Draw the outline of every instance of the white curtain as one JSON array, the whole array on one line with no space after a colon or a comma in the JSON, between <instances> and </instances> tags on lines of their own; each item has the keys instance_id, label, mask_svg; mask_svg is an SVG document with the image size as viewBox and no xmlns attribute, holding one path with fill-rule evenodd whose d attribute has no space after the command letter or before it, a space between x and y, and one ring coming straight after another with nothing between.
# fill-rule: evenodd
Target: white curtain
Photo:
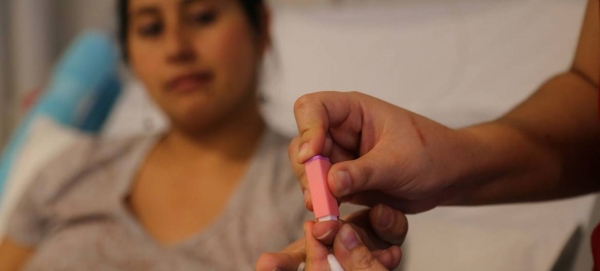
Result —
<instances>
[{"instance_id":1,"label":"white curtain","mask_svg":"<svg viewBox=\"0 0 600 271\"><path fill-rule=\"evenodd\" d=\"M5 140L8 136L11 128L21 114L19 105L26 94L43 85L50 70L51 64L56 55L57 47L54 39L56 31L55 23L56 19L56 7L53 0L6 0L0 6L3 19L0 23L0 28L3 32L0 39L0 58L4 56L0 70L0 75L2 91L2 125Z\"/></svg>"},{"instance_id":2,"label":"white curtain","mask_svg":"<svg viewBox=\"0 0 600 271\"><path fill-rule=\"evenodd\" d=\"M92 28L111 31L114 29L114 0L0 0L0 147L6 142L10 128L24 113L20 105L25 97L35 89L43 88L51 74L51 69L61 53L75 36L84 29Z\"/></svg>"},{"instance_id":3,"label":"white curtain","mask_svg":"<svg viewBox=\"0 0 600 271\"><path fill-rule=\"evenodd\" d=\"M2 146L6 139L8 130L9 114L10 110L8 109L10 105L9 101L10 97L8 91L8 77L7 72L8 68L7 49L7 41L8 43L7 34L7 6L8 6L6 1L0 1L0 146Z\"/></svg>"}]
</instances>

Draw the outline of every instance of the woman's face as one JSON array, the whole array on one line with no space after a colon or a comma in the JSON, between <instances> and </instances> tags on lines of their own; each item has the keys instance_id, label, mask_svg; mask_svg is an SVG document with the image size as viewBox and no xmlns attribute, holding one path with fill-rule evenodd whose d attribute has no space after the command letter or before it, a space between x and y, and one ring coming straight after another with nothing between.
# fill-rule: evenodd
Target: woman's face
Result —
<instances>
[{"instance_id":1,"label":"woman's face","mask_svg":"<svg viewBox=\"0 0 600 271\"><path fill-rule=\"evenodd\" d=\"M236 109L247 108L249 104L256 103L255 95L260 61L267 43L267 35L258 35L249 22L239 0L130 0L129 7L128 51L132 68L137 77L143 82L152 97L169 117L175 126L181 126L185 129L199 130L207 128L227 119Z\"/></svg>"}]
</instances>

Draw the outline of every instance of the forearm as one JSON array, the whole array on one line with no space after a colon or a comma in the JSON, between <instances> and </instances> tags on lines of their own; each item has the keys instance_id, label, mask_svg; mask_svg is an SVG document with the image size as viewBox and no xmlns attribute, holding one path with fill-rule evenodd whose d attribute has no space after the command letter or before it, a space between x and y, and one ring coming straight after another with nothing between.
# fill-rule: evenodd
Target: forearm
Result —
<instances>
[{"instance_id":1,"label":"forearm","mask_svg":"<svg viewBox=\"0 0 600 271\"><path fill-rule=\"evenodd\" d=\"M580 195L600 190L600 119L598 111L598 93L594 84L575 73L570 72L558 76L550 80L530 98L497 121L466 128L459 131L472 150L459 161L461 170L457 182L462 194L452 203L457 204L479 204L546 200Z\"/></svg>"}]
</instances>

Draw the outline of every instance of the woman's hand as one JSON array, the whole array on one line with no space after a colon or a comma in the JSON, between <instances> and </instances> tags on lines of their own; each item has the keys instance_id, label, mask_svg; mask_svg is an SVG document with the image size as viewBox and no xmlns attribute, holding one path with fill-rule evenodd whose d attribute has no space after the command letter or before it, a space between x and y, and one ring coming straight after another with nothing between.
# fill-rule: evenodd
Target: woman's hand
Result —
<instances>
[{"instance_id":1,"label":"woman's hand","mask_svg":"<svg viewBox=\"0 0 600 271\"><path fill-rule=\"evenodd\" d=\"M355 228L351 224L345 223L337 234L333 244L333 255L337 261L341 267L346 271L364 270L375 271L392 270L399 266L402 255L400 248L395 245L385 250L371 251L362 240ZM307 255L306 260L305 271L311 271L321 270L338 271L332 267L328 248L312 236L314 222L310 221L305 223L304 230L305 228L306 251Z\"/></svg>"},{"instance_id":2,"label":"woman's hand","mask_svg":"<svg viewBox=\"0 0 600 271\"><path fill-rule=\"evenodd\" d=\"M401 256L401 251L399 247L404 241L408 228L406 217L400 212L383 205L379 205L374 208L357 212L347 217L344 221L331 221L312 223L308 229L312 237L299 240L289 246L280 253L266 253L260 257L256 265L256 271L291 270L296 271L301 263L307 261L308 247L313 243L312 250L317 254L312 254L315 260L322 256L319 252L321 246L335 247L336 240L340 238L344 225L352 225L353 230L356 231L361 241L361 248L364 246L380 264L389 269L393 269L398 266ZM310 240L315 240L322 245L318 246ZM362 253L362 249L355 251ZM355 253L351 255L363 255Z\"/></svg>"}]
</instances>

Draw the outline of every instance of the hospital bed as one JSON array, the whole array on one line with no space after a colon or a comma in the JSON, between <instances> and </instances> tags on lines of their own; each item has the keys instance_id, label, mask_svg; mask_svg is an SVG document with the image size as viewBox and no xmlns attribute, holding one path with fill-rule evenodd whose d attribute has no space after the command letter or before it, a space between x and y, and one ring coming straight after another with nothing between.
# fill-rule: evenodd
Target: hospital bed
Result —
<instances>
[{"instance_id":1,"label":"hospital bed","mask_svg":"<svg viewBox=\"0 0 600 271\"><path fill-rule=\"evenodd\" d=\"M294 1L273 2L274 49L264 65L263 91L268 101L263 110L270 124L277 129L292 136L296 132L292 109L294 101L303 94L320 90L361 91L386 100L452 127L459 127L496 118L529 95L549 77L567 69L573 56L586 0L401 0L395 1L317 1L313 3ZM554 270L591 270L590 257L576 256L576 252L586 255L590 216L595 200L594 195L550 203L519 204L484 207L444 207L422 214L409 216L410 230L404 249L403 270L513 270L543 271ZM103 134L107 137L120 137L161 131L168 124L145 94L142 86L132 77Z\"/></svg>"}]
</instances>

